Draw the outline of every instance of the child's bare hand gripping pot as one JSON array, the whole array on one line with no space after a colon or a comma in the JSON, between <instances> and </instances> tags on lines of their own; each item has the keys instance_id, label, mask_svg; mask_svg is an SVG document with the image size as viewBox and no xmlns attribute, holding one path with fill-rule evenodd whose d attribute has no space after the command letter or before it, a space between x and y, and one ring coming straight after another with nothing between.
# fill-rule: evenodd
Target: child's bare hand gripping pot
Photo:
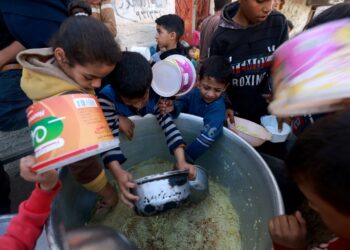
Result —
<instances>
[{"instance_id":1,"label":"child's bare hand gripping pot","mask_svg":"<svg viewBox=\"0 0 350 250\"><path fill-rule=\"evenodd\" d=\"M134 188L135 188L137 184L133 181L133 177L132 176L128 171L124 170L120 164L116 161L113 161L108 164L108 168L109 168L112 174L117 181L120 191L120 197L121 199L127 206L132 207L134 206L134 202L138 200L140 198L139 197L132 194L129 189Z\"/></svg>"},{"instance_id":2,"label":"child's bare hand gripping pot","mask_svg":"<svg viewBox=\"0 0 350 250\"><path fill-rule=\"evenodd\" d=\"M191 181L192 180L196 178L196 169L195 165L193 165L187 162L185 158L184 148L181 145L174 150L174 154L176 158L176 168L180 170L188 170L189 172L188 177Z\"/></svg>"},{"instance_id":3,"label":"child's bare hand gripping pot","mask_svg":"<svg viewBox=\"0 0 350 250\"><path fill-rule=\"evenodd\" d=\"M277 216L273 218L269 221L269 231L273 242L281 246L287 247L292 249L301 250L306 249L306 239L307 233L306 224L304 219L298 210L295 214L291 215L285 215Z\"/></svg>"},{"instance_id":4,"label":"child's bare hand gripping pot","mask_svg":"<svg viewBox=\"0 0 350 250\"><path fill-rule=\"evenodd\" d=\"M32 171L31 169L34 164L36 163L35 158L34 156L26 156L20 160L20 174L24 180L31 182L38 182L41 189L46 191L50 191L57 185L58 179L58 174L56 170L50 170L40 174Z\"/></svg>"}]
</instances>

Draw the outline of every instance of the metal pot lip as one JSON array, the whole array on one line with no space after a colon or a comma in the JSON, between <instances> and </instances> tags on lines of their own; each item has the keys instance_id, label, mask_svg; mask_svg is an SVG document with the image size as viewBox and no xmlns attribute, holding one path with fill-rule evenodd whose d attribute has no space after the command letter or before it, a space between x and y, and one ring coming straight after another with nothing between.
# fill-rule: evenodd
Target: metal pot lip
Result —
<instances>
[{"instance_id":1,"label":"metal pot lip","mask_svg":"<svg viewBox=\"0 0 350 250\"><path fill-rule=\"evenodd\" d=\"M157 180L166 179L172 176L180 175L185 174L189 175L188 174L188 170L172 170L174 171L169 171L157 174L156 174L145 176L134 181L137 185L140 185L149 182Z\"/></svg>"},{"instance_id":2,"label":"metal pot lip","mask_svg":"<svg viewBox=\"0 0 350 250\"><path fill-rule=\"evenodd\" d=\"M208 171L204 168L198 165L195 165L197 169L199 169L206 173L207 175L208 173Z\"/></svg>"}]
</instances>

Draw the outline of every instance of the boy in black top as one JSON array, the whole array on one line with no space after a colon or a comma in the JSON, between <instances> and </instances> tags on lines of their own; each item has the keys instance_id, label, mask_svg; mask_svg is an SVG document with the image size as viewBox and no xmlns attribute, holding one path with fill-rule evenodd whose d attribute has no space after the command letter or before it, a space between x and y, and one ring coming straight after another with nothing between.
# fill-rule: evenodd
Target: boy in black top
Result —
<instances>
[{"instance_id":1,"label":"boy in black top","mask_svg":"<svg viewBox=\"0 0 350 250\"><path fill-rule=\"evenodd\" d=\"M177 15L173 14L167 14L169 15L164 15L155 20L156 24L156 30L157 32L155 37L157 44L159 48L159 52L158 52L152 56L151 63L155 63L166 58L171 55L177 54L185 56L187 55L186 49L180 44L179 40L183 36L184 32L184 22L182 18Z\"/></svg>"},{"instance_id":2,"label":"boy in black top","mask_svg":"<svg viewBox=\"0 0 350 250\"><path fill-rule=\"evenodd\" d=\"M231 104L228 108L231 122L233 122L233 109L238 116L260 123L260 116L267 114L267 103L266 96L271 95L270 80L270 70L273 52L285 41L288 39L288 30L287 21L283 14L273 10L274 0L240 0L226 6L222 13L219 26L215 33L211 44L210 55L221 55L226 57L230 60L234 74L232 84L228 87L227 92Z\"/></svg>"}]
</instances>

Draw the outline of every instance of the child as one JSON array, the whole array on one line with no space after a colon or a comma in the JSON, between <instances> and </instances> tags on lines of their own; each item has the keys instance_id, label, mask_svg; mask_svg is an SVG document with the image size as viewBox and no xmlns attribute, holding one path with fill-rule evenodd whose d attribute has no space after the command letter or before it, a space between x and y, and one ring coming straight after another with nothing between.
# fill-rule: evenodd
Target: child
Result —
<instances>
[{"instance_id":1,"label":"child","mask_svg":"<svg viewBox=\"0 0 350 250\"><path fill-rule=\"evenodd\" d=\"M199 54L200 52L198 47L194 46L190 46L188 49L188 59L189 57L191 61L195 68L196 68L198 63L200 54Z\"/></svg>"},{"instance_id":2,"label":"child","mask_svg":"<svg viewBox=\"0 0 350 250\"><path fill-rule=\"evenodd\" d=\"M92 12L92 16L98 20L105 24L110 31L114 38L117 34L117 30L115 16L111 0L87 0L87 1L91 6Z\"/></svg>"},{"instance_id":3,"label":"child","mask_svg":"<svg viewBox=\"0 0 350 250\"><path fill-rule=\"evenodd\" d=\"M214 15L212 15L204 19L201 25L200 32L200 46L199 44L200 52L200 64L202 64L205 59L208 58L209 50L213 35L219 25L220 17L222 10L226 4L231 3L231 0L214 0L214 11L215 11Z\"/></svg>"},{"instance_id":4,"label":"child","mask_svg":"<svg viewBox=\"0 0 350 250\"><path fill-rule=\"evenodd\" d=\"M23 75L21 81L21 87L29 98L35 102L52 96L78 92L94 94L94 88L100 87L102 78L112 71L120 55L120 50L107 28L100 22L91 17L81 16L67 18L60 28L58 33L51 42L52 48L26 50L18 54L17 60L23 67ZM96 157L91 157L72 164L69 167L76 180L89 190L97 193L103 197L101 204L101 208L109 208L115 206L118 198L116 192L108 182L105 173L97 161Z\"/></svg>"},{"instance_id":5,"label":"child","mask_svg":"<svg viewBox=\"0 0 350 250\"><path fill-rule=\"evenodd\" d=\"M234 75L232 82L228 87L227 92L231 105L229 106L231 123L233 120L233 110L241 117L255 122L260 123L260 117L267 114L267 107L268 103L263 94L271 94L271 90L269 86L271 64L273 52L285 41L288 39L288 28L286 19L283 14L272 10L275 0L239 0L225 6L222 12L220 24L213 37L210 49L210 55L220 55L224 56L230 60Z\"/></svg>"},{"instance_id":6,"label":"child","mask_svg":"<svg viewBox=\"0 0 350 250\"><path fill-rule=\"evenodd\" d=\"M318 249L327 249L331 250L342 249L350 249L350 184L349 180L350 176L350 163L348 141L350 134L350 111L345 111L331 116L325 117L315 123L304 132L298 139L287 158L286 163L289 174L297 184L308 200L311 208L318 212L326 226L338 237L327 244L321 245ZM305 222L300 212L298 212L293 215L284 215L278 216L270 220L269 225L269 230L276 250L306 249L306 227Z\"/></svg>"},{"instance_id":7,"label":"child","mask_svg":"<svg viewBox=\"0 0 350 250\"><path fill-rule=\"evenodd\" d=\"M21 203L19 209L19 213L10 222L4 235L0 235L0 245L2 250L11 250L34 249L37 241L42 231L43 226L51 212L51 205L56 195L61 187L61 183L58 178L58 174L54 169L41 174L36 173L31 171L31 167L35 164L35 158L32 156L28 156L21 159L20 164L20 172L22 177L26 180L32 182L36 182L35 189L27 200ZM109 228L103 227L83 227L85 228L76 229L67 233L62 239L67 239L67 245L71 250L86 249L95 249L132 250L136 249L123 235Z\"/></svg>"},{"instance_id":8,"label":"child","mask_svg":"<svg viewBox=\"0 0 350 250\"><path fill-rule=\"evenodd\" d=\"M135 52L124 52L122 60L109 76L110 85L103 88L99 95L99 101L104 112L106 118L115 136L119 135L119 128L131 139L133 135L134 124L126 117L136 115L143 116L147 114L154 114L156 117L165 134L170 151L175 155L177 162L176 168L181 169L190 169L189 178L195 177L195 167L186 162L183 148L185 144L179 131L169 115L161 115L158 110L157 105L160 98L151 88L152 74L150 65L143 56ZM121 191L121 200L131 207L138 197L130 193L129 188L133 188L136 184L133 182L131 174L121 168L121 164L127 160L121 151L119 147L101 155L105 164L111 171L117 181Z\"/></svg>"},{"instance_id":9,"label":"child","mask_svg":"<svg viewBox=\"0 0 350 250\"><path fill-rule=\"evenodd\" d=\"M186 50L180 43L179 41L181 37L184 33L184 21L178 15L172 14L167 14L169 15L164 15L155 20L156 24L156 29L157 33L155 38L160 50L160 51L154 54L153 58L152 63L156 63L160 60L162 60L171 55L178 54L186 56L187 55Z\"/></svg>"},{"instance_id":10,"label":"child","mask_svg":"<svg viewBox=\"0 0 350 250\"><path fill-rule=\"evenodd\" d=\"M31 171L30 167L35 163L35 159L32 155L21 159L20 166L20 172L22 177L27 181L36 182L35 188L28 199L20 204L18 215L12 219L8 226L7 231L4 235L0 235L0 249L16 250L23 249L34 249L36 242L40 235L44 224L50 214L51 208L51 204L61 187L61 183L58 179L58 174L54 169L41 174L37 174Z\"/></svg>"},{"instance_id":11,"label":"child","mask_svg":"<svg viewBox=\"0 0 350 250\"><path fill-rule=\"evenodd\" d=\"M218 137L221 133L223 128L225 117L225 104L223 94L232 79L232 70L229 62L224 57L218 56L213 56L205 60L200 70L198 88L181 97L175 101L173 106L168 107L166 103L162 103L158 106L162 112L171 112L176 117L182 112L192 114L203 118L204 124L200 134L186 149L186 155L193 161L195 160L205 152Z\"/></svg>"},{"instance_id":12,"label":"child","mask_svg":"<svg viewBox=\"0 0 350 250\"><path fill-rule=\"evenodd\" d=\"M201 25L204 19L205 18L199 18L197 21L195 29L192 33L191 47L192 46L194 46L199 47L200 43L200 35Z\"/></svg>"}]
</instances>

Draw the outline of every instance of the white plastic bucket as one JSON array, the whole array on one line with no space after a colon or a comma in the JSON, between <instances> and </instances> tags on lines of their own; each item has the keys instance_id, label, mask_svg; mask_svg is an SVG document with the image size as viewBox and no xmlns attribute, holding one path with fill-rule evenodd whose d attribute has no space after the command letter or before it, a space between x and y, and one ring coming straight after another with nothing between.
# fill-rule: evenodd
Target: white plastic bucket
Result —
<instances>
[{"instance_id":1,"label":"white plastic bucket","mask_svg":"<svg viewBox=\"0 0 350 250\"><path fill-rule=\"evenodd\" d=\"M196 72L194 67L191 61L185 57L180 55L172 55L161 61L155 64L152 69L153 73L153 77L152 86L153 90L158 94L163 97L179 96L187 94L195 85L196 81Z\"/></svg>"}]
</instances>

